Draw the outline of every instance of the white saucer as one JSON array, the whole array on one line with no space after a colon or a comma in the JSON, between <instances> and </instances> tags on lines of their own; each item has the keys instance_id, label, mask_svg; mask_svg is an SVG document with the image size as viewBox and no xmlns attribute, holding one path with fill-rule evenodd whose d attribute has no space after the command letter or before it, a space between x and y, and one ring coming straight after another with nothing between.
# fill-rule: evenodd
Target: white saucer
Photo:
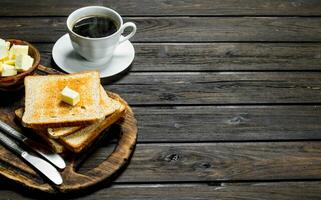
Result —
<instances>
[{"instance_id":1,"label":"white saucer","mask_svg":"<svg viewBox=\"0 0 321 200\"><path fill-rule=\"evenodd\" d=\"M133 46L129 40L125 41L117 47L111 60L105 63L101 63L89 62L79 55L74 51L68 34L64 34L61 38L58 39L53 48L52 53L53 58L58 67L64 71L68 73L72 73L79 72L87 70L96 70L100 71L101 78L111 77L115 75L120 73L125 70L129 67L133 60L135 55L135 51Z\"/></svg>"}]
</instances>

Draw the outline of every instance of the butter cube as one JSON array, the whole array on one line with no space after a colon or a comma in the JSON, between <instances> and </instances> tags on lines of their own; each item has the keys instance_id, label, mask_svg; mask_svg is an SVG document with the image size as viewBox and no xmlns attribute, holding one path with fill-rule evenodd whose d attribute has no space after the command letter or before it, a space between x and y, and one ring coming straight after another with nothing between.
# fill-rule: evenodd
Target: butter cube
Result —
<instances>
[{"instance_id":1,"label":"butter cube","mask_svg":"<svg viewBox=\"0 0 321 200\"><path fill-rule=\"evenodd\" d=\"M13 45L12 48L13 48L13 52L16 57L21 54L23 54L28 55L28 51L29 47L28 45Z\"/></svg>"},{"instance_id":2,"label":"butter cube","mask_svg":"<svg viewBox=\"0 0 321 200\"><path fill-rule=\"evenodd\" d=\"M62 91L61 93L62 101L73 106L77 104L80 100L80 96L79 93L73 90L66 86Z\"/></svg>"},{"instance_id":3,"label":"butter cube","mask_svg":"<svg viewBox=\"0 0 321 200\"><path fill-rule=\"evenodd\" d=\"M2 60L8 56L8 49L6 47L6 42L4 40L0 39L0 60Z\"/></svg>"},{"instance_id":4,"label":"butter cube","mask_svg":"<svg viewBox=\"0 0 321 200\"><path fill-rule=\"evenodd\" d=\"M5 42L5 45L8 51L10 48L10 42Z\"/></svg>"},{"instance_id":5,"label":"butter cube","mask_svg":"<svg viewBox=\"0 0 321 200\"><path fill-rule=\"evenodd\" d=\"M4 51L2 55L4 56L2 58L0 54L0 61L3 62L7 60L9 60L8 53L7 55ZM0 53L1 55L1 50Z\"/></svg>"},{"instance_id":6,"label":"butter cube","mask_svg":"<svg viewBox=\"0 0 321 200\"><path fill-rule=\"evenodd\" d=\"M8 58L8 54L6 50L1 49L1 46L0 48L0 60L4 60Z\"/></svg>"},{"instance_id":7,"label":"butter cube","mask_svg":"<svg viewBox=\"0 0 321 200\"><path fill-rule=\"evenodd\" d=\"M6 41L0 38L0 46L5 46L6 42Z\"/></svg>"},{"instance_id":8,"label":"butter cube","mask_svg":"<svg viewBox=\"0 0 321 200\"><path fill-rule=\"evenodd\" d=\"M11 69L15 70L15 67L14 66L3 63L0 65L0 71L1 73L8 70L13 70Z\"/></svg>"},{"instance_id":9,"label":"butter cube","mask_svg":"<svg viewBox=\"0 0 321 200\"><path fill-rule=\"evenodd\" d=\"M5 77L17 75L17 71L14 69L3 69L1 73L1 76Z\"/></svg>"},{"instance_id":10,"label":"butter cube","mask_svg":"<svg viewBox=\"0 0 321 200\"><path fill-rule=\"evenodd\" d=\"M15 66L3 63L2 65L1 65L3 70L14 69L15 69Z\"/></svg>"},{"instance_id":11,"label":"butter cube","mask_svg":"<svg viewBox=\"0 0 321 200\"><path fill-rule=\"evenodd\" d=\"M15 63L15 67L18 72L23 72L28 70L32 67L34 60L33 58L28 55L22 54L18 55L16 57Z\"/></svg>"},{"instance_id":12,"label":"butter cube","mask_svg":"<svg viewBox=\"0 0 321 200\"><path fill-rule=\"evenodd\" d=\"M13 60L4 60L3 63L6 64L11 65L15 65L15 62L17 61Z\"/></svg>"},{"instance_id":13,"label":"butter cube","mask_svg":"<svg viewBox=\"0 0 321 200\"><path fill-rule=\"evenodd\" d=\"M8 59L15 59L14 48L12 48L16 45L14 45L9 49L8 54Z\"/></svg>"}]
</instances>

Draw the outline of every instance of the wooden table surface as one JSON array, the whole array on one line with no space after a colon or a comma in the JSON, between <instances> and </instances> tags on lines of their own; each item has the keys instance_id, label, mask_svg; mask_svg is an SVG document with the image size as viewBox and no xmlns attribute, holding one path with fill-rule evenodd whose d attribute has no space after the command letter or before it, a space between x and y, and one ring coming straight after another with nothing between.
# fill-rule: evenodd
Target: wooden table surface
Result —
<instances>
[{"instance_id":1,"label":"wooden table surface","mask_svg":"<svg viewBox=\"0 0 321 200\"><path fill-rule=\"evenodd\" d=\"M105 89L119 93L132 105L139 123L139 138L135 153L128 168L111 185L103 183L89 192L81 192L75 195L87 199L203 199L321 199L321 0L267 0L263 1L247 0L237 1L231 0L57 0L0 0L0 38L19 38L32 42L41 52L43 65L55 67L51 57L51 52L54 42L66 32L66 16L77 8L89 5L103 5L113 8L123 16L125 21L132 21L137 24L138 32L132 40L136 51L136 56L129 74L116 82L105 85ZM39 194L23 190L13 184L1 179L0 188L0 199L31 199L39 196ZM108 148L102 147L93 159L92 164L85 165L82 170L89 169L102 160Z\"/></svg>"}]
</instances>

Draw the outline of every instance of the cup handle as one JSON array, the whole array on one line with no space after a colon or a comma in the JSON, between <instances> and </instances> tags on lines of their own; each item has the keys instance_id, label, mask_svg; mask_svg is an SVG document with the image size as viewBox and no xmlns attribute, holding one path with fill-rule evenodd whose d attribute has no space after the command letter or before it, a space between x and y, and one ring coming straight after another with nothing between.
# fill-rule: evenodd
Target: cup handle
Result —
<instances>
[{"instance_id":1,"label":"cup handle","mask_svg":"<svg viewBox=\"0 0 321 200\"><path fill-rule=\"evenodd\" d=\"M135 24L132 22L126 22L121 28L121 33L123 33L126 28L131 27L132 29L132 30L128 35L123 38L122 37L119 41L119 44L124 42L126 41L135 35L137 29Z\"/></svg>"}]
</instances>

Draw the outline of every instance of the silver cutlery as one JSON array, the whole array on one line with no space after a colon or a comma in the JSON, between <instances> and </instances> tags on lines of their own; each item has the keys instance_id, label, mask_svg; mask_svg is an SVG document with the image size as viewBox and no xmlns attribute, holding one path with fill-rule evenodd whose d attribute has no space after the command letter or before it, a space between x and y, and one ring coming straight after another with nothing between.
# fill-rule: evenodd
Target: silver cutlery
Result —
<instances>
[{"instance_id":1,"label":"silver cutlery","mask_svg":"<svg viewBox=\"0 0 321 200\"><path fill-rule=\"evenodd\" d=\"M21 142L22 142L34 151L36 152L41 156L60 169L64 169L66 166L65 162L59 154L55 153L45 146L25 136L21 133L14 129L10 126L4 122L0 120L0 129L2 130L10 136Z\"/></svg>"},{"instance_id":2,"label":"silver cutlery","mask_svg":"<svg viewBox=\"0 0 321 200\"><path fill-rule=\"evenodd\" d=\"M62 184L63 182L62 178L60 174L55 167L54 168L51 164L44 160L36 156L31 154L19 146L15 141L8 137L2 132L0 130L0 142L4 145L9 148L34 167L50 180L55 184L58 185Z\"/></svg>"}]
</instances>

